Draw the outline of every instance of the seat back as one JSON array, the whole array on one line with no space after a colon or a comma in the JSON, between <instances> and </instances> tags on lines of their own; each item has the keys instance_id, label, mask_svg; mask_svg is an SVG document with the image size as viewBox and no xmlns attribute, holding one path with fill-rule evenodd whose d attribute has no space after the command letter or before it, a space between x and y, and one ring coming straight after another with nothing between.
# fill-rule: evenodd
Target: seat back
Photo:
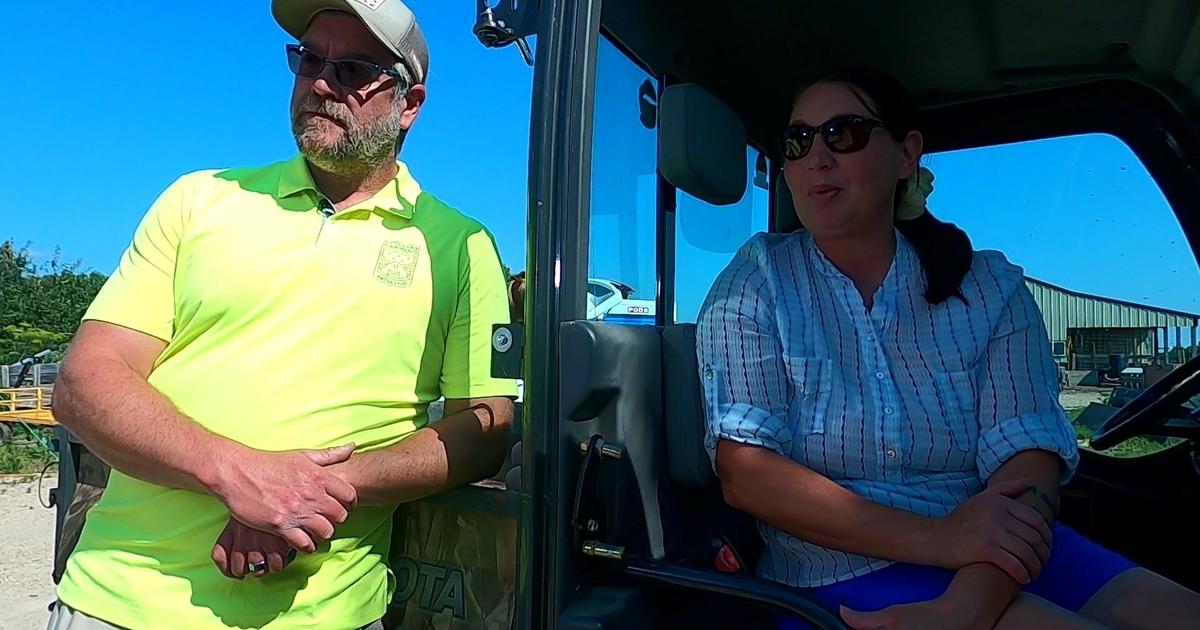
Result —
<instances>
[{"instance_id":1,"label":"seat back","mask_svg":"<svg viewBox=\"0 0 1200 630\"><path fill-rule=\"evenodd\" d=\"M688 488L700 489L713 487L717 481L704 445L705 435L705 422L702 387L700 382L695 343L696 326L692 324L678 324L664 327L662 334L662 360L664 397L663 404L669 474L674 482Z\"/></svg>"},{"instance_id":2,"label":"seat back","mask_svg":"<svg viewBox=\"0 0 1200 630\"><path fill-rule=\"evenodd\" d=\"M662 422L666 464L666 482L660 493L664 548L678 558L689 558L712 565L712 542L722 540L741 549L745 565L756 555L758 538L751 518L726 506L704 444L706 422L695 348L695 325L689 324L666 326L661 332ZM745 128L737 113L701 86L693 84L676 84L665 89L660 100L659 167L665 179L679 189L714 206L733 205L745 195L747 173Z\"/></svg>"},{"instance_id":3,"label":"seat back","mask_svg":"<svg viewBox=\"0 0 1200 630\"><path fill-rule=\"evenodd\" d=\"M664 327L662 333L663 417L669 474L672 486L668 511L664 515L664 537L678 557L711 567L717 551L725 545L734 552L743 570L752 570L762 546L753 517L727 506L705 445L706 419L702 386L696 352L696 324L677 324Z\"/></svg>"},{"instance_id":4,"label":"seat back","mask_svg":"<svg viewBox=\"0 0 1200 630\"><path fill-rule=\"evenodd\" d=\"M781 233L789 233L804 228L797 215L791 191L781 170L776 177L773 208L774 218L774 231Z\"/></svg>"}]
</instances>

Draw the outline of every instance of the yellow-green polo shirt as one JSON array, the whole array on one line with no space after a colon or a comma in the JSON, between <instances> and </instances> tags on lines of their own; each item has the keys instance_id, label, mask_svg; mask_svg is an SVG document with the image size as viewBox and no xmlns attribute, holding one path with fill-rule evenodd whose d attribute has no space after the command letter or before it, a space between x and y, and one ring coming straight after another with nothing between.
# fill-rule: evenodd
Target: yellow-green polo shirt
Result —
<instances>
[{"instance_id":1,"label":"yellow-green polo shirt","mask_svg":"<svg viewBox=\"0 0 1200 630\"><path fill-rule=\"evenodd\" d=\"M148 380L186 415L215 433L266 451L326 447L354 441L362 451L390 446L425 424L427 404L437 399L517 395L514 382L490 378L491 325L509 321L506 292L495 244L486 228L423 192L402 163L395 179L369 200L326 218L318 209L321 200L302 157L260 168L197 172L178 179L158 198L143 220L116 270L84 316L137 330L168 342ZM237 582L221 575L210 560L211 548L228 519L226 507L209 495L157 486L114 471L101 501L92 509L58 590L67 605L119 626L131 628L357 628L382 617L394 583L386 562L393 507L361 507L355 511L329 544L277 574Z\"/></svg>"}]
</instances>

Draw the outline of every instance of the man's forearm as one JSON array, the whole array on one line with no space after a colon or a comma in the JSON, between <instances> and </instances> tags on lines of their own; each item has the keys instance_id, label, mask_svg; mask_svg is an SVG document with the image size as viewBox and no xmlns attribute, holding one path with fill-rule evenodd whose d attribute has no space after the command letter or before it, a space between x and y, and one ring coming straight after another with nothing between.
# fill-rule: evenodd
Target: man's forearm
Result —
<instances>
[{"instance_id":1,"label":"man's forearm","mask_svg":"<svg viewBox=\"0 0 1200 630\"><path fill-rule=\"evenodd\" d=\"M119 361L91 360L82 357L65 368L55 386L54 409L56 419L79 438L89 449L114 469L143 481L165 486L211 493L216 482L214 474L223 461L245 447L235 442L213 434L182 414L141 376Z\"/></svg>"},{"instance_id":2,"label":"man's forearm","mask_svg":"<svg viewBox=\"0 0 1200 630\"><path fill-rule=\"evenodd\" d=\"M356 488L360 505L388 505L418 500L483 478L497 471L505 455L511 418L511 403L504 401L510 408L498 410L470 408L449 415L432 425L421 429L388 448L355 455L349 461L332 467L332 471Z\"/></svg>"}]
</instances>

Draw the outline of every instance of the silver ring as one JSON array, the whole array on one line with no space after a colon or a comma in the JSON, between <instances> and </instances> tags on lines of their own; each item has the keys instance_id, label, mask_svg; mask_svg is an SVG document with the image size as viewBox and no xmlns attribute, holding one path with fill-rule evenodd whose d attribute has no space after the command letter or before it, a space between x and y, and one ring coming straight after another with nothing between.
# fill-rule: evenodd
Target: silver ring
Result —
<instances>
[{"instance_id":1,"label":"silver ring","mask_svg":"<svg viewBox=\"0 0 1200 630\"><path fill-rule=\"evenodd\" d=\"M265 560L257 563L251 562L247 563L247 570L253 573L264 571L268 568L268 564Z\"/></svg>"}]
</instances>

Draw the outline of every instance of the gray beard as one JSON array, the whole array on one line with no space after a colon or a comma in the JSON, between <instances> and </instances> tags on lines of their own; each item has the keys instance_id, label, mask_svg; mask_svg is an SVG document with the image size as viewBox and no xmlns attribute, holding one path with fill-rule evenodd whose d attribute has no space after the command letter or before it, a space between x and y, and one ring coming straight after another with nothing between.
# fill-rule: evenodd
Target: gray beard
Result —
<instances>
[{"instance_id":1,"label":"gray beard","mask_svg":"<svg viewBox=\"0 0 1200 630\"><path fill-rule=\"evenodd\" d=\"M395 159L398 138L402 132L403 99L399 99L396 106L385 118L366 123L355 120L345 105L330 101L325 101L317 105L314 98L301 104L303 109L317 112L334 119L344 126L344 134L331 144L320 141L313 122L301 123L293 110L292 129L299 151L308 161L321 170L338 175L356 175L370 172L383 162Z\"/></svg>"}]
</instances>

